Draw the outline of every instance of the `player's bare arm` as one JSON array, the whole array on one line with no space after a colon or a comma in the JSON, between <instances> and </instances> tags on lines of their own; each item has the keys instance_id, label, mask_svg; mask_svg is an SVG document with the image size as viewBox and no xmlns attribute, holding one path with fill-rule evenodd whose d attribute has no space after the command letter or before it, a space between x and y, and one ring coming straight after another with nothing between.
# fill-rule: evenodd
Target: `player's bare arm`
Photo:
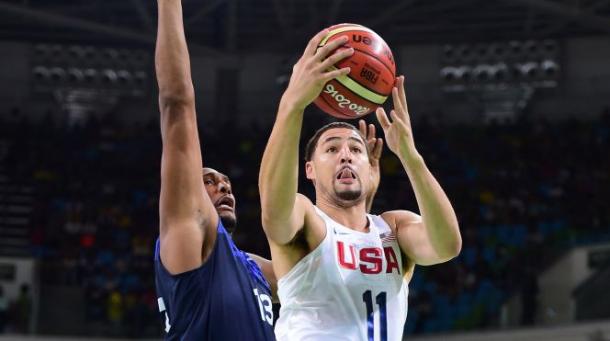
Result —
<instances>
[{"instance_id":1,"label":"player's bare arm","mask_svg":"<svg viewBox=\"0 0 610 341\"><path fill-rule=\"evenodd\" d=\"M326 58L330 52L345 42L345 40L337 40L328 44L316 52L317 45L328 32L323 30L310 41L303 55L294 67L290 82L282 98L274 126L263 156L259 178L259 186L261 198L263 226L269 239L278 244L285 244L291 241L295 235L302 227L304 222L303 211L298 203L305 200L297 196L298 174L298 149L304 110L319 94L324 84L329 80L340 75L348 73L349 69L343 69L327 72L328 68L339 60L349 55L350 50L346 50L331 57Z\"/></svg>"},{"instance_id":2,"label":"player's bare arm","mask_svg":"<svg viewBox=\"0 0 610 341\"><path fill-rule=\"evenodd\" d=\"M288 87L282 97L274 126L263 156L259 177L259 190L261 198L263 227L270 243L275 268L278 276L290 269L305 254L295 255L287 250L279 250L277 246L285 246L291 243L306 223L306 211L313 211L313 204L305 197L297 194L299 145L304 110L320 93L324 84L331 79L349 73L349 68L328 71L333 64L353 53L353 49L346 49L329 57L330 53L346 42L346 38L333 41L318 49L318 44L329 31L324 30L311 39L299 61L295 64ZM275 261L280 253L283 259L289 259L286 266ZM305 238L310 239L310 235L305 230ZM314 238L321 241L323 234Z\"/></svg>"},{"instance_id":3,"label":"player's bare arm","mask_svg":"<svg viewBox=\"0 0 610 341\"><path fill-rule=\"evenodd\" d=\"M380 166L379 162L383 148L383 138L376 138L376 129L374 124L366 124L364 120L359 120L359 128L360 132L365 139L368 148L370 152L369 156L371 165L371 189L367 191L366 202L366 211L370 213L373 201L380 182Z\"/></svg>"},{"instance_id":4,"label":"player's bare arm","mask_svg":"<svg viewBox=\"0 0 610 341\"><path fill-rule=\"evenodd\" d=\"M158 0L158 30L155 59L156 73L158 82L161 130L163 144L161 168L160 221L160 254L163 264L170 273L176 274L196 268L202 264L215 240L215 229L218 219L215 209L205 191L202 178L202 159L197 129L194 90L191 78L190 63L183 25L181 0Z\"/></svg>"},{"instance_id":5,"label":"player's bare arm","mask_svg":"<svg viewBox=\"0 0 610 341\"><path fill-rule=\"evenodd\" d=\"M258 265L269 284L271 289L272 297L274 303L280 303L277 295L277 278L274 272L271 260L262 257L254 254L248 253L248 254Z\"/></svg>"},{"instance_id":6,"label":"player's bare arm","mask_svg":"<svg viewBox=\"0 0 610 341\"><path fill-rule=\"evenodd\" d=\"M406 211L394 211L386 212L382 216L390 225L395 227L398 241L402 250L414 263L422 265L430 265L445 262L457 256L460 252L462 243L457 218L450 201L437 181L427 167L422 156L418 153L414 142L404 87L404 76L398 77L392 93L394 109L390 112L391 120L381 107L376 113L379 122L384 131L387 145L399 158L409 178L415 194L421 215Z\"/></svg>"}]
</instances>

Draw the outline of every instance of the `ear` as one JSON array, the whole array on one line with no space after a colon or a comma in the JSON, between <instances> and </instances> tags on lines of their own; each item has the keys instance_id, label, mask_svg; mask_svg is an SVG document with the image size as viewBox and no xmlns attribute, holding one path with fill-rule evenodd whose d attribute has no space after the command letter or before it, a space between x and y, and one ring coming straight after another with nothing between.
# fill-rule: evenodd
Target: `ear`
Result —
<instances>
[{"instance_id":1,"label":"ear","mask_svg":"<svg viewBox=\"0 0 610 341\"><path fill-rule=\"evenodd\" d=\"M313 181L314 179L315 181L315 169L312 161L307 161L305 164L306 178Z\"/></svg>"}]
</instances>

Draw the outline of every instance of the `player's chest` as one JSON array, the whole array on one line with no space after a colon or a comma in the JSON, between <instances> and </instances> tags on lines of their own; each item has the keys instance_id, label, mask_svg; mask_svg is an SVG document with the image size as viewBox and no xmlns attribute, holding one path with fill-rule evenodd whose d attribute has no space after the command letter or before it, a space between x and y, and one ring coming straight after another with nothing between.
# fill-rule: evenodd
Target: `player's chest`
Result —
<instances>
[{"instance_id":1,"label":"player's chest","mask_svg":"<svg viewBox=\"0 0 610 341\"><path fill-rule=\"evenodd\" d=\"M372 237L371 235L345 235L335 234L332 239L330 247L333 250L327 254L333 255L326 260L333 264L328 266L338 275L334 279L347 286L364 284L369 285L377 283L381 285L390 282L402 281L402 265L401 256L399 248L395 241L382 240L379 236Z\"/></svg>"}]
</instances>

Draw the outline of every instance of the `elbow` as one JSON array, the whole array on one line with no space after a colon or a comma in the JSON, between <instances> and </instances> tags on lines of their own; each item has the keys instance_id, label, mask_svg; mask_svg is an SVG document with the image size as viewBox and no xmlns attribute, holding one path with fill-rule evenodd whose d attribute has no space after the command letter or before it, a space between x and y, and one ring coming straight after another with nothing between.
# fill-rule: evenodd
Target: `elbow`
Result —
<instances>
[{"instance_id":1,"label":"elbow","mask_svg":"<svg viewBox=\"0 0 610 341\"><path fill-rule=\"evenodd\" d=\"M161 117L161 124L162 136L173 127L178 126L186 121L194 127L196 127L195 102L194 94L184 93L160 93L159 98L159 105Z\"/></svg>"},{"instance_id":2,"label":"elbow","mask_svg":"<svg viewBox=\"0 0 610 341\"><path fill-rule=\"evenodd\" d=\"M462 247L462 240L461 235L457 226L456 225L454 230L453 228L450 235L446 235L447 237L441 242L437 244L436 251L440 263L446 262L451 260L455 258L460 254Z\"/></svg>"},{"instance_id":3,"label":"elbow","mask_svg":"<svg viewBox=\"0 0 610 341\"><path fill-rule=\"evenodd\" d=\"M264 232L267 238L277 244L284 245L291 241L294 236L294 234L290 232L290 219L280 217L276 214L270 213L263 210L261 216L261 224Z\"/></svg>"},{"instance_id":4,"label":"elbow","mask_svg":"<svg viewBox=\"0 0 610 341\"><path fill-rule=\"evenodd\" d=\"M442 252L440 252L439 251L437 260L436 262L430 264L435 264L444 263L450 261L459 256L459 255L461 251L461 242L459 243L452 243L451 245L447 245Z\"/></svg>"},{"instance_id":5,"label":"elbow","mask_svg":"<svg viewBox=\"0 0 610 341\"><path fill-rule=\"evenodd\" d=\"M276 230L274 226L275 222L274 221L270 216L269 214L265 214L265 212L262 212L261 217L261 225L266 237L270 240L276 240Z\"/></svg>"},{"instance_id":6,"label":"elbow","mask_svg":"<svg viewBox=\"0 0 610 341\"><path fill-rule=\"evenodd\" d=\"M259 193L261 208L261 221L265 230L266 226L270 226L276 223L280 218L281 214L278 214L281 210L277 202L270 193L268 186L261 182L264 180L260 180L259 183Z\"/></svg>"},{"instance_id":7,"label":"elbow","mask_svg":"<svg viewBox=\"0 0 610 341\"><path fill-rule=\"evenodd\" d=\"M446 246L446 251L445 258L447 259L451 259L456 258L460 254L462 247L462 240L460 232L459 234L459 229L456 228L457 232L457 233L454 239L450 241L451 242L447 245Z\"/></svg>"},{"instance_id":8,"label":"elbow","mask_svg":"<svg viewBox=\"0 0 610 341\"><path fill-rule=\"evenodd\" d=\"M274 229L270 228L275 225L277 218L276 216L275 216L271 213L265 210L262 210L261 215L261 222L263 229L267 235L272 230Z\"/></svg>"},{"instance_id":9,"label":"elbow","mask_svg":"<svg viewBox=\"0 0 610 341\"><path fill-rule=\"evenodd\" d=\"M458 256L459 256L460 253L462 248L462 240L460 236L458 234L458 237L454 243L453 242L450 249L451 257L452 259Z\"/></svg>"},{"instance_id":10,"label":"elbow","mask_svg":"<svg viewBox=\"0 0 610 341\"><path fill-rule=\"evenodd\" d=\"M179 86L174 86L167 88L160 87L159 94L159 105L162 111L171 110L175 108L179 108L187 106L194 106L195 102L195 98L194 89L192 84L186 84Z\"/></svg>"}]
</instances>

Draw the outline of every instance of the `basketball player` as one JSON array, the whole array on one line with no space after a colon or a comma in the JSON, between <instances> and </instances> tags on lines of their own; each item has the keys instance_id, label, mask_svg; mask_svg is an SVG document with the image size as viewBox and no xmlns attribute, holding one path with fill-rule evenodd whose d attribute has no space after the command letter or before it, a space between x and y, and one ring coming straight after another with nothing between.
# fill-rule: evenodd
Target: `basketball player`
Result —
<instances>
[{"instance_id":1,"label":"basketball player","mask_svg":"<svg viewBox=\"0 0 610 341\"><path fill-rule=\"evenodd\" d=\"M161 128L163 141L160 208L160 237L156 245L155 264L159 308L165 319L166 339L172 340L273 340L271 295L276 283L270 261L258 256L246 254L235 247L228 231L233 231L236 225L235 202L230 181L227 176L211 168L201 170L202 160L197 129L193 88L190 73L190 64L183 28L181 3L177 0L159 0L159 21L156 56L156 66L160 95ZM362 120L360 128L373 152L373 180L370 202L379 182L377 166L383 143L382 139L375 138L374 125L367 128Z\"/></svg>"},{"instance_id":2,"label":"basketball player","mask_svg":"<svg viewBox=\"0 0 610 341\"><path fill-rule=\"evenodd\" d=\"M387 211L378 216L367 214L365 200L371 187L371 158L363 137L356 128L346 123L332 123L319 129L307 144L305 173L315 186L315 205L306 197L297 193L298 167L298 147L304 110L320 93L324 84L333 77L350 73L348 68L327 72L330 66L354 52L349 49L330 55L335 46L316 47L328 31L324 30L312 39L294 68L288 87L282 97L274 126L263 156L259 178L263 224L270 246L275 273L278 279L278 292L281 308L275 331L279 340L401 340L407 312L408 283L413 273L415 264L430 265L447 261L457 256L461 248L461 239L456 216L448 199L440 186L428 169L413 140L402 77L397 78L392 94L394 107L389 119L383 109L376 110L377 118L385 134L386 144L399 158L414 190L421 215L405 210ZM346 44L347 37L335 39Z\"/></svg>"},{"instance_id":3,"label":"basketball player","mask_svg":"<svg viewBox=\"0 0 610 341\"><path fill-rule=\"evenodd\" d=\"M198 136L194 94L190 71L190 64L184 32L181 0L158 0L158 31L155 63L158 82L161 129L163 144L161 167L160 222L160 234L155 253L155 270L159 309L165 316L166 340L274 340L271 295L270 287L256 262L235 246L228 231L235 226L235 201L228 177L212 169L205 168L202 175L202 158ZM256 259L268 268L267 277L273 276L268 262L260 257Z\"/></svg>"}]
</instances>

